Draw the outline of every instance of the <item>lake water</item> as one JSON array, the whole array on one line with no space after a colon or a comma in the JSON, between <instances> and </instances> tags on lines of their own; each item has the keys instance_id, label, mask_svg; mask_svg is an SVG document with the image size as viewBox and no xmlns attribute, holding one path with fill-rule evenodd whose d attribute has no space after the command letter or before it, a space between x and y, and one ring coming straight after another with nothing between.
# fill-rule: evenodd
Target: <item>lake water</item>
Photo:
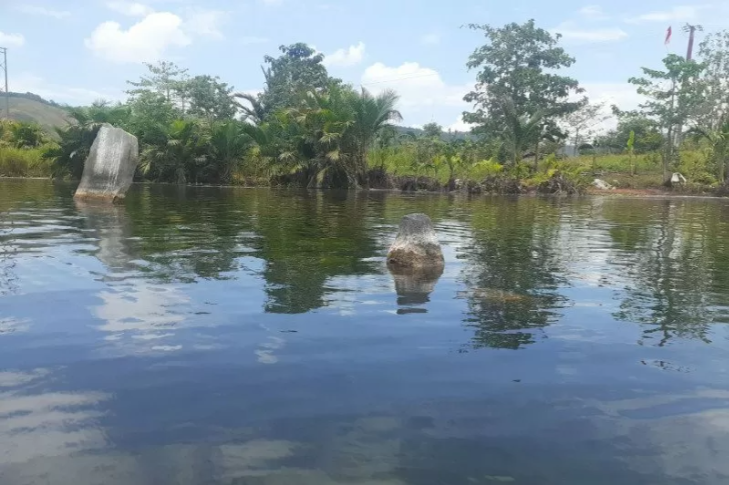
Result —
<instances>
[{"instance_id":1,"label":"lake water","mask_svg":"<svg viewBox=\"0 0 729 485\"><path fill-rule=\"evenodd\" d=\"M335 193L134 185L123 207L75 205L71 187L45 181L0 181L0 485L335 484L382 485L532 484L536 485L727 484L729 476L729 201L716 199L521 199L373 193ZM413 212L430 214L444 247L447 268L439 280L393 280L383 261L401 216Z\"/></svg>"}]
</instances>

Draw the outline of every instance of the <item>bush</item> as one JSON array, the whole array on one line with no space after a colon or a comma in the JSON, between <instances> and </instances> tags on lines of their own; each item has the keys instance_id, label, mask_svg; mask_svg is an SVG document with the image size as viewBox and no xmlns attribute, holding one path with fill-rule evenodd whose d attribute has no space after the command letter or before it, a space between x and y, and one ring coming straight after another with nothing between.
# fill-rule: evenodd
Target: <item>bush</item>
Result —
<instances>
[{"instance_id":1,"label":"bush","mask_svg":"<svg viewBox=\"0 0 729 485\"><path fill-rule=\"evenodd\" d=\"M709 185L714 185L718 184L718 180L711 172L712 167L709 166L707 158L697 151L680 151L680 160L676 168L678 172L684 175L690 183Z\"/></svg>"},{"instance_id":2,"label":"bush","mask_svg":"<svg viewBox=\"0 0 729 485\"><path fill-rule=\"evenodd\" d=\"M41 128L38 124L20 121L2 120L0 123L0 146L9 146L17 148L37 148L47 142L46 137Z\"/></svg>"},{"instance_id":3,"label":"bush","mask_svg":"<svg viewBox=\"0 0 729 485\"><path fill-rule=\"evenodd\" d=\"M542 194L559 195L578 195L584 192L587 186L581 178L572 176L563 172L555 171L552 176L538 184L536 188L537 192Z\"/></svg>"},{"instance_id":4,"label":"bush","mask_svg":"<svg viewBox=\"0 0 729 485\"><path fill-rule=\"evenodd\" d=\"M52 163L43 157L46 148L37 148L29 149L10 147L0 147L0 176L5 177L50 177L52 173Z\"/></svg>"}]
</instances>

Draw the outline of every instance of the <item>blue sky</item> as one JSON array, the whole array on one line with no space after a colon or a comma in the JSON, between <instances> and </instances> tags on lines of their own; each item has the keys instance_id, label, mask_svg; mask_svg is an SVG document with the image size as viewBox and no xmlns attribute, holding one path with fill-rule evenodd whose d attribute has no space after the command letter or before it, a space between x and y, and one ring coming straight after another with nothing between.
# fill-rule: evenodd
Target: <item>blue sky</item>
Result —
<instances>
[{"instance_id":1,"label":"blue sky","mask_svg":"<svg viewBox=\"0 0 729 485\"><path fill-rule=\"evenodd\" d=\"M462 127L459 114L469 107L461 98L472 87L475 74L464 67L469 54L484 40L480 33L460 28L465 23L486 23L497 25L534 18L540 27L563 33L562 45L578 60L569 73L579 79L593 99L633 107L640 101L626 79L639 73L640 66L658 67L667 50L662 41L668 26L673 26L673 40L668 50L684 54L687 36L679 28L686 22L701 23L708 32L729 26L729 6L722 0L709 3L616 0L600 4L592 0L515 1L475 0L438 1L392 0L154 0L135 2L108 0L0 0L0 46L9 47L10 90L31 91L63 103L82 104L100 98L123 99L126 79L136 79L144 72L143 61L171 60L197 74L217 75L240 91L256 91L263 85L260 67L264 54L276 55L278 45L305 41L326 55L331 74L374 91L391 87L400 93L404 125L419 126L432 120L452 128Z\"/></svg>"}]
</instances>

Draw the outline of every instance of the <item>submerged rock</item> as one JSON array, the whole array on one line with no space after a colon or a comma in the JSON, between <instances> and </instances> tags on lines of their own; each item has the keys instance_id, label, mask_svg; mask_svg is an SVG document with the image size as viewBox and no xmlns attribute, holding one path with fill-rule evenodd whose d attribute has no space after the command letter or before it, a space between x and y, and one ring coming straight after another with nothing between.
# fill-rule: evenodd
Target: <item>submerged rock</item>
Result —
<instances>
[{"instance_id":1,"label":"submerged rock","mask_svg":"<svg viewBox=\"0 0 729 485\"><path fill-rule=\"evenodd\" d=\"M132 182L138 161L138 142L136 137L119 128L106 124L100 128L91 148L89 155L85 162L82 178L75 194L75 198L92 198L107 199L111 201L123 199Z\"/></svg>"},{"instance_id":2,"label":"submerged rock","mask_svg":"<svg viewBox=\"0 0 729 485\"><path fill-rule=\"evenodd\" d=\"M397 303L401 308L396 312L399 314L414 313L425 313L427 310L416 305L424 305L430 301L430 295L434 290L437 283L442 274L444 269L443 265L442 266L414 268L399 268L390 266L390 272L394 280L397 297Z\"/></svg>"},{"instance_id":3,"label":"submerged rock","mask_svg":"<svg viewBox=\"0 0 729 485\"><path fill-rule=\"evenodd\" d=\"M422 268L442 268L444 264L444 257L430 218L424 214L417 213L404 216L401 220L397 236L389 250L387 258L388 266L401 269L411 268L415 269Z\"/></svg>"}]
</instances>

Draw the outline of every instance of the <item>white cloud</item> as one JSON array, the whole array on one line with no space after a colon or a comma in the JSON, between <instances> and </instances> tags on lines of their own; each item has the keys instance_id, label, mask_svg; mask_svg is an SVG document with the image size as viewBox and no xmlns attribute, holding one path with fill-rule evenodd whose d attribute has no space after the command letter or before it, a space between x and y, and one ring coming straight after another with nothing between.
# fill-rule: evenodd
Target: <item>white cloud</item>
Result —
<instances>
[{"instance_id":1,"label":"white cloud","mask_svg":"<svg viewBox=\"0 0 729 485\"><path fill-rule=\"evenodd\" d=\"M22 47L25 43L25 37L21 34L6 34L0 31L0 46L7 47Z\"/></svg>"},{"instance_id":2,"label":"white cloud","mask_svg":"<svg viewBox=\"0 0 729 485\"><path fill-rule=\"evenodd\" d=\"M456 122L444 128L447 132L448 130L452 131L465 132L469 132L477 125L466 123L463 119L461 114L457 119Z\"/></svg>"},{"instance_id":3,"label":"white cloud","mask_svg":"<svg viewBox=\"0 0 729 485\"><path fill-rule=\"evenodd\" d=\"M222 39L223 35L220 29L220 24L224 22L228 14L226 12L215 10L209 10L198 8L190 8L185 13L185 20L183 25L183 29L191 34L200 36L209 37L215 39Z\"/></svg>"},{"instance_id":4,"label":"white cloud","mask_svg":"<svg viewBox=\"0 0 729 485\"><path fill-rule=\"evenodd\" d=\"M399 108L407 124L420 123L425 123L433 119L451 119L469 106L463 99L464 95L473 87L469 85L447 85L436 70L422 66L416 62L407 62L397 67L390 67L380 63L376 63L368 67L363 74L361 82L364 87L374 93L380 92L386 89L394 89L400 96Z\"/></svg>"},{"instance_id":5,"label":"white cloud","mask_svg":"<svg viewBox=\"0 0 729 485\"><path fill-rule=\"evenodd\" d=\"M620 28L581 29L575 26L574 22L565 22L551 31L561 34L565 40L572 40L590 43L618 41L627 38L628 34Z\"/></svg>"},{"instance_id":6,"label":"white cloud","mask_svg":"<svg viewBox=\"0 0 729 485\"><path fill-rule=\"evenodd\" d=\"M699 6L676 6L667 10L650 12L642 15L626 19L626 22L631 23L660 22L669 22L674 21L678 22L689 21L695 21L698 17L698 13L701 7Z\"/></svg>"},{"instance_id":7,"label":"white cloud","mask_svg":"<svg viewBox=\"0 0 729 485\"><path fill-rule=\"evenodd\" d=\"M600 6L596 5L587 5L589 6L582 7L579 11L580 16L590 19L597 20L603 20L609 18L605 14Z\"/></svg>"},{"instance_id":8,"label":"white cloud","mask_svg":"<svg viewBox=\"0 0 729 485\"><path fill-rule=\"evenodd\" d=\"M150 6L148 6L140 3L124 1L111 1L106 3L106 6L110 9L127 16L145 17L155 12Z\"/></svg>"},{"instance_id":9,"label":"white cloud","mask_svg":"<svg viewBox=\"0 0 729 485\"><path fill-rule=\"evenodd\" d=\"M86 47L90 49L97 56L114 62L125 63L153 62L163 57L170 48L187 46L191 43L191 38L182 30L183 20L178 16L168 12L151 13L127 30L123 30L120 24L116 22L105 22L99 25L85 42Z\"/></svg>"},{"instance_id":10,"label":"white cloud","mask_svg":"<svg viewBox=\"0 0 729 485\"><path fill-rule=\"evenodd\" d=\"M141 3L124 1L111 1L106 3L107 8L123 15L137 17L144 17L154 13L154 9L147 5Z\"/></svg>"},{"instance_id":11,"label":"white cloud","mask_svg":"<svg viewBox=\"0 0 729 485\"><path fill-rule=\"evenodd\" d=\"M430 34L423 35L420 39L421 44L430 45L435 45L440 43L441 38L439 34L434 33L430 33Z\"/></svg>"},{"instance_id":12,"label":"white cloud","mask_svg":"<svg viewBox=\"0 0 729 485\"><path fill-rule=\"evenodd\" d=\"M333 53L325 57L324 64L326 66L336 66L347 67L357 65L363 60L365 51L365 45L363 42L359 42L356 46L353 45L346 49L339 49Z\"/></svg>"},{"instance_id":13,"label":"white cloud","mask_svg":"<svg viewBox=\"0 0 729 485\"><path fill-rule=\"evenodd\" d=\"M49 9L45 7L41 6L29 5L18 5L15 9L21 12L32 15L46 16L58 19L68 18L71 14L69 11L57 10Z\"/></svg>"}]
</instances>

